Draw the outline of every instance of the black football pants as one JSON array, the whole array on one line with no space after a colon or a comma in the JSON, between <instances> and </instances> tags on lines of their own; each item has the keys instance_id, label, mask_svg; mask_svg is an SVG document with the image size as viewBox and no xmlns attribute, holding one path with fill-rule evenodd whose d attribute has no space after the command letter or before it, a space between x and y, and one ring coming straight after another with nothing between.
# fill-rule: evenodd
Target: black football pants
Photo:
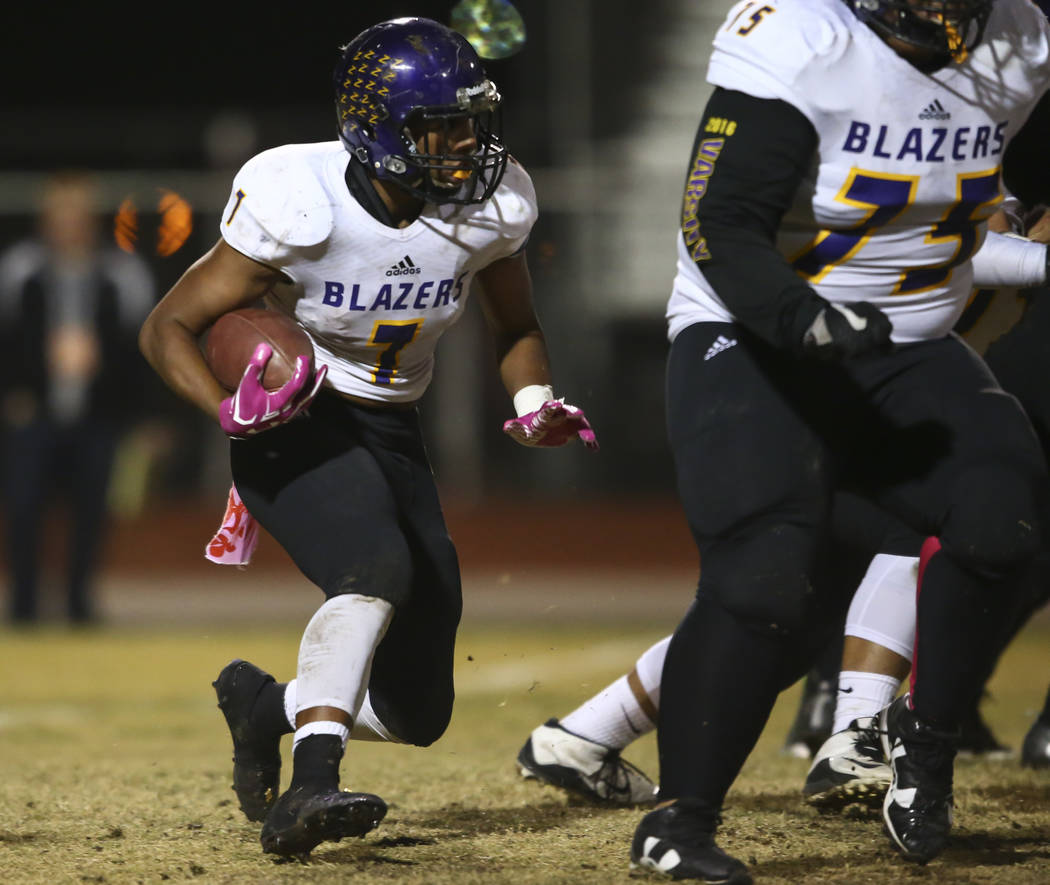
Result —
<instances>
[{"instance_id":1,"label":"black football pants","mask_svg":"<svg viewBox=\"0 0 1050 885\"><path fill-rule=\"evenodd\" d=\"M827 566L838 543L830 530L835 489L850 488L897 515L914 531L940 537L943 549L927 570L920 599L917 656L921 669L913 696L919 714L948 725L969 701L978 666L973 649L992 622L1004 618L1014 577L1038 550L1046 489L1046 466L1030 423L1013 398L1003 394L980 359L956 337L896 348L894 353L851 361L844 366L788 359L731 324L705 323L686 328L673 343L668 364L668 426L680 496L702 561L697 599L676 631L669 648L663 676L659 731L661 796L698 798L717 809L761 732L778 692L804 673L822 641L813 640L839 617L856 583L837 583ZM711 348L719 335L735 343L729 347Z\"/></svg>"},{"instance_id":2,"label":"black football pants","mask_svg":"<svg viewBox=\"0 0 1050 885\"><path fill-rule=\"evenodd\" d=\"M417 411L371 408L351 403L331 392L322 391L311 405L308 415L245 440L231 440L231 460L234 482L248 510L282 546L302 572L330 598L346 592L379 597L394 605L395 615L374 656L369 691L374 711L391 732L408 743L427 746L443 734L452 712L454 642L462 608L458 558L447 530L419 428Z\"/></svg>"}]
</instances>

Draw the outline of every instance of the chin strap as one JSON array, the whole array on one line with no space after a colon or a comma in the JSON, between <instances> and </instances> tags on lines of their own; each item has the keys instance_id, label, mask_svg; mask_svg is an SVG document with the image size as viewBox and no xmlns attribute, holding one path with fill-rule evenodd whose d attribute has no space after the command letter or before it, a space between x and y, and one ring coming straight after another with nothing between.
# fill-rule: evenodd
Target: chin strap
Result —
<instances>
[{"instance_id":1,"label":"chin strap","mask_svg":"<svg viewBox=\"0 0 1050 885\"><path fill-rule=\"evenodd\" d=\"M361 206L385 226L398 227L386 205L376 191L369 174L361 163L351 153L344 177L349 190Z\"/></svg>"}]
</instances>

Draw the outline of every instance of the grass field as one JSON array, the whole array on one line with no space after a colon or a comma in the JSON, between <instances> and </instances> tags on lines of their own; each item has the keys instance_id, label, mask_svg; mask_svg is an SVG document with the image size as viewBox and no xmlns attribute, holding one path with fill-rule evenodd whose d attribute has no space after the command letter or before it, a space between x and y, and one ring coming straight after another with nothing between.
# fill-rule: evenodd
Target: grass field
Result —
<instances>
[{"instance_id":1,"label":"grass field","mask_svg":"<svg viewBox=\"0 0 1050 885\"><path fill-rule=\"evenodd\" d=\"M512 761L531 728L549 716L563 714L624 670L669 624L633 619L619 624L565 619L559 624L486 619L465 622L458 648L458 702L447 736L429 749L351 743L343 767L344 786L382 794L391 807L385 822L365 839L321 846L308 864L278 864L260 853L257 825L243 820L229 787L229 740L209 682L232 656L245 657L285 678L294 670L299 629L259 626L246 631L184 623L168 629L125 625L78 633L54 629L0 633L0 772L0 881L22 883L199 881L221 883L397 882L402 883L610 883L630 881L626 851L640 812L603 810L571 803L559 792L520 780ZM953 845L943 857L925 868L904 863L892 851L877 818L825 818L801 805L798 796L807 763L777 753L797 700L797 687L784 694L763 739L730 796L721 843L751 865L758 881L772 883L1043 883L1050 882L1050 774L1020 769L1016 761L957 765L957 823ZM1016 748L1042 700L1050 673L1050 626L1044 620L1028 627L1001 663L987 713L1000 737ZM655 777L655 739L649 735L624 754Z\"/></svg>"}]
</instances>

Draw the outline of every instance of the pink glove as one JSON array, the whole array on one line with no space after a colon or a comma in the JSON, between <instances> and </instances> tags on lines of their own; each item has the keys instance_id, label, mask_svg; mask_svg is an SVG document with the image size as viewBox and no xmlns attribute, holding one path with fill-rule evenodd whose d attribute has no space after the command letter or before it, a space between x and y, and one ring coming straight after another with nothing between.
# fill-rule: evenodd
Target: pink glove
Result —
<instances>
[{"instance_id":1,"label":"pink glove","mask_svg":"<svg viewBox=\"0 0 1050 885\"><path fill-rule=\"evenodd\" d=\"M526 446L555 447L562 446L577 437L589 449L596 452L599 448L595 434L581 409L565 403L561 399L546 401L539 409L507 421L503 424L503 431L519 443Z\"/></svg>"},{"instance_id":2,"label":"pink glove","mask_svg":"<svg viewBox=\"0 0 1050 885\"><path fill-rule=\"evenodd\" d=\"M220 404L219 415L221 428L232 438L244 438L272 428L291 420L312 402L324 379L328 367L322 366L315 375L312 386L306 387L310 361L302 355L297 357L294 374L280 389L270 392L263 388L261 380L266 365L272 354L272 349L267 343L260 343L249 361L236 392Z\"/></svg>"}]
</instances>

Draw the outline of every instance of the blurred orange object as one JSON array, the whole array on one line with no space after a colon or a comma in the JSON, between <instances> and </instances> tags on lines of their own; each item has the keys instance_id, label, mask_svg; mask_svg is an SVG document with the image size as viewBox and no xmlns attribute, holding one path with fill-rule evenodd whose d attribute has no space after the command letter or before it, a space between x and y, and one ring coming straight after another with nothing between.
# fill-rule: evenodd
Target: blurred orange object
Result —
<instances>
[{"instance_id":1,"label":"blurred orange object","mask_svg":"<svg viewBox=\"0 0 1050 885\"><path fill-rule=\"evenodd\" d=\"M156 239L154 246L155 254L161 257L171 256L181 248L193 231L193 217L192 208L186 200L174 191L164 188L157 188L158 198L153 208L157 216ZM129 195L120 203L114 219L114 237L117 244L122 250L131 253L138 251L142 234L139 201L135 195Z\"/></svg>"}]
</instances>

